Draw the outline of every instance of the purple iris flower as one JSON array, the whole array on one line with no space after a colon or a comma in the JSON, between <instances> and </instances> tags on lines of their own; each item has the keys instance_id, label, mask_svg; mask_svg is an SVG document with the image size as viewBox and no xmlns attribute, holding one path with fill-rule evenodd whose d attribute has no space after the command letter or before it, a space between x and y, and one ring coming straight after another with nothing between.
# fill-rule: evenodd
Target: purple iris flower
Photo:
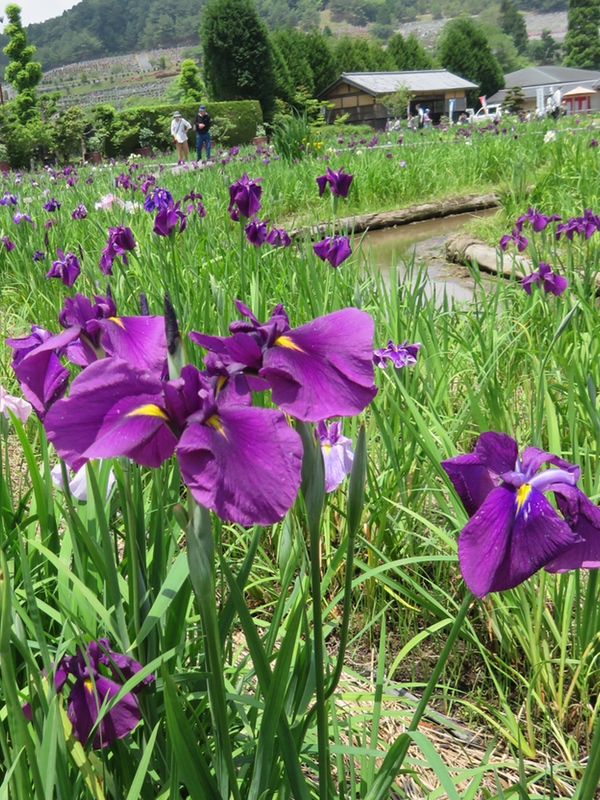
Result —
<instances>
[{"instance_id":1,"label":"purple iris flower","mask_svg":"<svg viewBox=\"0 0 600 800\"><path fill-rule=\"evenodd\" d=\"M81 272L81 268L79 260L74 253L64 253L61 249L57 249L58 259L54 261L51 268L46 274L46 278L60 278L65 286L71 287Z\"/></svg>"},{"instance_id":2,"label":"purple iris flower","mask_svg":"<svg viewBox=\"0 0 600 800\"><path fill-rule=\"evenodd\" d=\"M79 204L71 213L71 217L74 219L85 219L88 213L86 208L84 204Z\"/></svg>"},{"instance_id":3,"label":"purple iris flower","mask_svg":"<svg viewBox=\"0 0 600 800\"><path fill-rule=\"evenodd\" d=\"M539 265L539 270L523 278L521 282L523 288L527 294L532 295L532 285L541 286L546 293L551 293L558 296L564 292L567 287L568 283L567 279L552 271L550 265L540 260Z\"/></svg>"},{"instance_id":4,"label":"purple iris flower","mask_svg":"<svg viewBox=\"0 0 600 800\"><path fill-rule=\"evenodd\" d=\"M46 211L51 212L57 211L61 206L61 202L55 198L51 198L45 203L44 203L43 207Z\"/></svg>"},{"instance_id":5,"label":"purple iris flower","mask_svg":"<svg viewBox=\"0 0 600 800\"><path fill-rule=\"evenodd\" d=\"M580 471L579 467L536 447L528 447L519 458L517 442L506 434L487 432L480 436L473 453L448 459L441 462L471 518L459 535L458 550L461 571L467 585L476 596L482 597L489 592L514 588L544 567L553 572L582 567L600 568L600 510L576 486ZM544 495L546 491L554 492L559 514ZM543 464L551 464L550 468L539 471Z\"/></svg>"},{"instance_id":6,"label":"purple iris flower","mask_svg":"<svg viewBox=\"0 0 600 800\"><path fill-rule=\"evenodd\" d=\"M144 202L144 209L149 212L165 210L171 208L173 205L173 198L170 192L165 189L158 187L148 189Z\"/></svg>"},{"instance_id":7,"label":"purple iris flower","mask_svg":"<svg viewBox=\"0 0 600 800\"><path fill-rule=\"evenodd\" d=\"M257 214L261 207L260 198L262 193L262 189L259 184L262 178L250 179L245 172L241 178L236 180L230 187L230 199L228 210L233 220L235 212L247 218L251 218Z\"/></svg>"},{"instance_id":8,"label":"purple iris flower","mask_svg":"<svg viewBox=\"0 0 600 800\"><path fill-rule=\"evenodd\" d=\"M160 210L156 214L153 231L159 235L164 236L169 236L173 231L176 225L179 223L179 233L183 232L187 224L187 216L184 212L180 210L180 200L176 204Z\"/></svg>"},{"instance_id":9,"label":"purple iris flower","mask_svg":"<svg viewBox=\"0 0 600 800\"><path fill-rule=\"evenodd\" d=\"M318 176L316 179L319 189L319 195L321 198L328 183L332 194L343 198L347 197L351 183L355 175L342 172L343 166L338 170L333 170L327 166L325 175Z\"/></svg>"},{"instance_id":10,"label":"purple iris flower","mask_svg":"<svg viewBox=\"0 0 600 800\"><path fill-rule=\"evenodd\" d=\"M30 215L25 213L17 212L13 216L13 221L15 224L19 224L24 221L33 224L33 221Z\"/></svg>"},{"instance_id":11,"label":"purple iris flower","mask_svg":"<svg viewBox=\"0 0 600 800\"><path fill-rule=\"evenodd\" d=\"M246 239L252 244L258 247L262 245L267 238L267 221L260 222L257 218L252 218L245 227Z\"/></svg>"},{"instance_id":12,"label":"purple iris flower","mask_svg":"<svg viewBox=\"0 0 600 800\"><path fill-rule=\"evenodd\" d=\"M372 343L374 326L372 317L356 308L347 308L323 316L296 328L290 328L288 317L281 305L276 306L268 321L261 324L244 304L236 300L237 309L248 319L230 323L231 337L218 337L191 331L190 338L219 358L230 374L238 370L246 374L252 390L271 389L273 403L289 414L305 421L317 422L323 419L339 416L351 416L361 412L372 400L378 390L373 381Z\"/></svg>"},{"instance_id":13,"label":"purple iris flower","mask_svg":"<svg viewBox=\"0 0 600 800\"><path fill-rule=\"evenodd\" d=\"M566 223L558 224L556 230L557 241L563 232L568 240L572 240L575 233L582 235L587 241L596 231L600 230L600 216L593 213L591 209L585 209L583 215L576 217L569 218Z\"/></svg>"},{"instance_id":14,"label":"purple iris flower","mask_svg":"<svg viewBox=\"0 0 600 800\"><path fill-rule=\"evenodd\" d=\"M512 231L510 235L506 235L502 236L499 242L500 247L504 252L510 243L516 244L519 252L523 252L528 245L528 240L516 226Z\"/></svg>"},{"instance_id":15,"label":"purple iris flower","mask_svg":"<svg viewBox=\"0 0 600 800\"><path fill-rule=\"evenodd\" d=\"M321 241L313 245L313 249L316 255L323 261L327 260L332 267L336 268L351 255L352 251L348 237L336 234L332 237L327 236Z\"/></svg>"},{"instance_id":16,"label":"purple iris flower","mask_svg":"<svg viewBox=\"0 0 600 800\"><path fill-rule=\"evenodd\" d=\"M544 215L536 209L529 207L526 213L518 217L515 223L515 230L522 231L523 223L529 222L535 232L540 232L545 229L549 222L556 221L561 219L560 215L555 214L551 215Z\"/></svg>"},{"instance_id":17,"label":"purple iris flower","mask_svg":"<svg viewBox=\"0 0 600 800\"><path fill-rule=\"evenodd\" d=\"M17 205L17 197L9 192L5 192L0 201L0 205Z\"/></svg>"},{"instance_id":18,"label":"purple iris flower","mask_svg":"<svg viewBox=\"0 0 600 800\"><path fill-rule=\"evenodd\" d=\"M282 228L272 228L267 235L266 240L270 245L278 247L287 247L291 245L291 240L287 231Z\"/></svg>"},{"instance_id":19,"label":"purple iris flower","mask_svg":"<svg viewBox=\"0 0 600 800\"><path fill-rule=\"evenodd\" d=\"M8 252L12 251L15 247L15 243L11 240L9 238L6 234L5 236L1 237L0 238L0 242Z\"/></svg>"},{"instance_id":20,"label":"purple iris flower","mask_svg":"<svg viewBox=\"0 0 600 800\"><path fill-rule=\"evenodd\" d=\"M64 394L70 372L62 366L59 359L64 355L73 363L86 368L97 360L112 357L124 359L133 365L156 374L161 375L166 359L166 347L163 316L118 316L113 298L96 295L94 304L85 296L77 293L74 298L66 298L58 320L64 329L58 335L34 325L29 336L18 339L7 339L7 344L14 349L12 366L24 394L42 420L55 401Z\"/></svg>"},{"instance_id":21,"label":"purple iris flower","mask_svg":"<svg viewBox=\"0 0 600 800\"><path fill-rule=\"evenodd\" d=\"M55 219L48 219L44 221L44 228L49 229L53 227L57 224L57 220Z\"/></svg>"},{"instance_id":22,"label":"purple iris flower","mask_svg":"<svg viewBox=\"0 0 600 800\"><path fill-rule=\"evenodd\" d=\"M376 349L373 354L373 360L375 365L381 368L386 368L388 360L392 362L395 368L399 369L407 366L411 366L416 363L418 352L421 346L421 343L408 344L406 339L402 344L396 344L390 339L385 347Z\"/></svg>"},{"instance_id":23,"label":"purple iris flower","mask_svg":"<svg viewBox=\"0 0 600 800\"><path fill-rule=\"evenodd\" d=\"M591 139L589 145L590 148L593 148L598 147L598 140L594 139Z\"/></svg>"},{"instance_id":24,"label":"purple iris flower","mask_svg":"<svg viewBox=\"0 0 600 800\"><path fill-rule=\"evenodd\" d=\"M45 252L40 250L35 250L32 256L34 262L37 262L45 260L46 256Z\"/></svg>"},{"instance_id":25,"label":"purple iris flower","mask_svg":"<svg viewBox=\"0 0 600 800\"><path fill-rule=\"evenodd\" d=\"M300 484L302 453L300 437L287 423L285 415L279 410L249 406L251 396L247 388L243 394L221 388L218 379L211 380L191 365L184 367L178 380L165 381L120 359L99 360L86 369L73 381L69 396L54 405L45 418L46 431L58 452L73 469L78 469L88 458L126 456L143 465L156 467L176 451L182 476L196 500L223 518L243 525L268 524L281 520L293 502Z\"/></svg>"},{"instance_id":26,"label":"purple iris flower","mask_svg":"<svg viewBox=\"0 0 600 800\"><path fill-rule=\"evenodd\" d=\"M115 227L109 227L109 235L106 246L103 248L99 264L100 270L106 275L112 275L112 267L114 260L117 256L121 256L125 265L128 265L127 251L134 251L136 244L133 233L129 227L119 226Z\"/></svg>"},{"instance_id":27,"label":"purple iris flower","mask_svg":"<svg viewBox=\"0 0 600 800\"><path fill-rule=\"evenodd\" d=\"M13 350L13 360L11 365L17 377L24 395L31 404L41 420L53 403L65 394L70 373L60 362L58 355L54 352L52 347L46 350L43 345L54 336L51 332L32 324L30 335L22 338L14 339L9 338L5 341ZM41 357L35 355L28 360L29 354L40 353Z\"/></svg>"},{"instance_id":28,"label":"purple iris flower","mask_svg":"<svg viewBox=\"0 0 600 800\"><path fill-rule=\"evenodd\" d=\"M315 431L315 436L320 445L323 457L325 477L325 489L327 493L334 491L340 484L346 475L350 474L354 457L354 452L352 448L352 440L342 435L342 423L334 420L328 427L324 421L320 421Z\"/></svg>"},{"instance_id":29,"label":"purple iris flower","mask_svg":"<svg viewBox=\"0 0 600 800\"><path fill-rule=\"evenodd\" d=\"M108 746L118 739L123 738L133 731L141 719L141 713L136 697L142 688L154 682L154 676L150 674L141 680L132 691L127 693L105 713L97 726L100 711L105 703L118 694L125 682L139 672L143 666L127 655L111 651L108 639L90 641L84 653L79 647L75 656L64 656L57 665L54 676L54 683L57 693L68 683L72 683L67 703L67 715L73 726L73 736L82 744L86 744L92 732L96 728L92 744L94 750ZM31 719L31 707L27 703L23 710L26 716Z\"/></svg>"}]
</instances>

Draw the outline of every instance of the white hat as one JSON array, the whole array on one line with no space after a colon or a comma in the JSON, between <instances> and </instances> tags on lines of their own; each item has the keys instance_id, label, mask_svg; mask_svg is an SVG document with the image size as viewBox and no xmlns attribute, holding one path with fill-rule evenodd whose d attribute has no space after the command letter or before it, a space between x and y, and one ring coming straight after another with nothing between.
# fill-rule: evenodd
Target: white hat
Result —
<instances>
[{"instance_id":1,"label":"white hat","mask_svg":"<svg viewBox=\"0 0 600 800\"><path fill-rule=\"evenodd\" d=\"M179 111L175 111L173 114L174 117L181 117L181 113Z\"/></svg>"}]
</instances>

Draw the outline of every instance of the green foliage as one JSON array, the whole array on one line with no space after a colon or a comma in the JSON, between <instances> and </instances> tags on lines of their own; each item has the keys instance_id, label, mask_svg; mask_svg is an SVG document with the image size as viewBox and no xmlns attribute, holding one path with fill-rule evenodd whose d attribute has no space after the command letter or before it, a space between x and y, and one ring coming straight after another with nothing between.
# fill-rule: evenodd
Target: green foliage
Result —
<instances>
[{"instance_id":1,"label":"green foliage","mask_svg":"<svg viewBox=\"0 0 600 800\"><path fill-rule=\"evenodd\" d=\"M503 32L512 38L519 54L526 55L528 47L528 38L525 20L522 14L517 11L516 7L511 0L501 0L500 11L500 24Z\"/></svg>"},{"instance_id":2,"label":"green foliage","mask_svg":"<svg viewBox=\"0 0 600 800\"><path fill-rule=\"evenodd\" d=\"M71 106L60 112L57 120L53 123L55 132L56 150L61 159L66 161L73 157L81 156L86 126L86 120L82 111L78 106Z\"/></svg>"},{"instance_id":3,"label":"green foliage","mask_svg":"<svg viewBox=\"0 0 600 800\"><path fill-rule=\"evenodd\" d=\"M394 93L385 96L381 98L381 102L386 108L391 116L401 118L406 118L407 112L407 104L412 99L413 95L409 88L405 84L401 84Z\"/></svg>"},{"instance_id":4,"label":"green foliage","mask_svg":"<svg viewBox=\"0 0 600 800\"><path fill-rule=\"evenodd\" d=\"M587 69L594 69L600 67L600 4L595 0L569 0L568 27L564 43L565 53L564 62L566 66Z\"/></svg>"},{"instance_id":5,"label":"green foliage","mask_svg":"<svg viewBox=\"0 0 600 800\"><path fill-rule=\"evenodd\" d=\"M521 87L516 86L507 89L505 95L502 105L503 111L505 110L510 113L519 113L524 107L525 99L525 95Z\"/></svg>"},{"instance_id":6,"label":"green foliage","mask_svg":"<svg viewBox=\"0 0 600 800\"><path fill-rule=\"evenodd\" d=\"M36 50L35 45L27 45L27 36L21 21L20 6L11 4L6 7L6 14L9 19L4 31L10 42L2 49L9 59L9 63L5 71L5 79L12 85L16 92L14 103L15 112L21 121L31 120L35 116L36 108L36 88L42 78L42 71L41 64L33 59Z\"/></svg>"},{"instance_id":7,"label":"green foliage","mask_svg":"<svg viewBox=\"0 0 600 800\"><path fill-rule=\"evenodd\" d=\"M497 59L493 53L486 37L479 26L470 17L462 16L447 23L443 29L439 45L438 55L441 65L450 71L479 85L479 89L469 93L469 99L472 104L476 104L478 95L484 94L489 97L504 86L504 79L502 71Z\"/></svg>"},{"instance_id":8,"label":"green foliage","mask_svg":"<svg viewBox=\"0 0 600 800\"><path fill-rule=\"evenodd\" d=\"M210 0L203 11L200 35L204 54L203 72L210 96L217 101L249 99L259 100L265 120L270 120L274 111L275 79L272 54L266 27L260 20L251 0Z\"/></svg>"},{"instance_id":9,"label":"green foliage","mask_svg":"<svg viewBox=\"0 0 600 800\"><path fill-rule=\"evenodd\" d=\"M555 64L559 62L561 57L561 47L552 36L548 29L544 29L539 40L532 41L529 46L529 54L531 59L538 64L543 65Z\"/></svg>"},{"instance_id":10,"label":"green foliage","mask_svg":"<svg viewBox=\"0 0 600 800\"><path fill-rule=\"evenodd\" d=\"M346 35L338 38L334 46L334 57L338 76L343 72L378 71L392 71L396 69L392 56L384 49L379 41L362 39Z\"/></svg>"},{"instance_id":11,"label":"green foliage","mask_svg":"<svg viewBox=\"0 0 600 800\"><path fill-rule=\"evenodd\" d=\"M434 64L432 59L414 34L413 32L405 39L401 33L395 33L388 41L387 51L393 60L396 69L402 71L429 69L433 68Z\"/></svg>"},{"instance_id":12,"label":"green foliage","mask_svg":"<svg viewBox=\"0 0 600 800\"><path fill-rule=\"evenodd\" d=\"M180 99L185 102L198 103L204 98L205 92L205 88L200 78L198 67L192 59L185 59L182 63L178 83L181 94Z\"/></svg>"},{"instance_id":13,"label":"green foliage","mask_svg":"<svg viewBox=\"0 0 600 800\"><path fill-rule=\"evenodd\" d=\"M315 86L313 73L306 52L306 35L289 27L277 30L270 36L285 63L295 90L302 86L311 96L314 92Z\"/></svg>"}]
</instances>

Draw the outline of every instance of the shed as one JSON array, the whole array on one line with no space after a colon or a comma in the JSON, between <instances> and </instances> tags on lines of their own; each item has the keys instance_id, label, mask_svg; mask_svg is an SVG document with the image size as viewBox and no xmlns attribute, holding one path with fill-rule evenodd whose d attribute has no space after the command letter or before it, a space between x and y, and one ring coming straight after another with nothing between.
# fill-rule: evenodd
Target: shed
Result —
<instances>
[{"instance_id":1,"label":"shed","mask_svg":"<svg viewBox=\"0 0 600 800\"><path fill-rule=\"evenodd\" d=\"M430 109L432 120L437 123L442 115L448 115L450 107L450 100L454 100L454 112L458 114L467 108L467 92L478 88L476 84L442 69L414 71L343 73L338 79L319 94L318 98L334 103L333 117L348 113L349 117L348 121L354 123L363 123L382 128L385 124L388 113L381 100L385 95L391 94L402 86L406 86L412 94L410 105L413 114L418 104Z\"/></svg>"},{"instance_id":2,"label":"shed","mask_svg":"<svg viewBox=\"0 0 600 800\"><path fill-rule=\"evenodd\" d=\"M505 89L501 90L488 99L488 103L503 103L507 89L518 87L522 89L525 98L524 109L534 111L538 105L538 95L541 95L542 107L546 106L547 98L553 93L556 88L560 87L563 99L574 89L583 89L588 92L590 99L589 109L596 110L600 108L600 93L595 91L600 85L600 71L552 66L538 66L525 68L505 75ZM577 110L575 102L572 110Z\"/></svg>"},{"instance_id":3,"label":"shed","mask_svg":"<svg viewBox=\"0 0 600 800\"><path fill-rule=\"evenodd\" d=\"M592 99L593 95L597 95L597 91L592 88L579 86L565 93L562 96L563 104L567 107L568 113L574 113L591 110L592 106Z\"/></svg>"}]
</instances>

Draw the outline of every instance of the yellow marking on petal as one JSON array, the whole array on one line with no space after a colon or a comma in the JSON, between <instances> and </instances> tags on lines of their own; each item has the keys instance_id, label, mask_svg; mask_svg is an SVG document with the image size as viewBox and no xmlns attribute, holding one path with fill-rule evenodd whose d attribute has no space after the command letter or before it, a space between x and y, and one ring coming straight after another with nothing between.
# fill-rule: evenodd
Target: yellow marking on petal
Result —
<instances>
[{"instance_id":1,"label":"yellow marking on petal","mask_svg":"<svg viewBox=\"0 0 600 800\"><path fill-rule=\"evenodd\" d=\"M121 328L125 329L125 325L120 318L116 317L109 317L108 320L113 322L120 326Z\"/></svg>"},{"instance_id":2,"label":"yellow marking on petal","mask_svg":"<svg viewBox=\"0 0 600 800\"><path fill-rule=\"evenodd\" d=\"M289 336L283 335L276 339L274 343L275 345L294 350L301 352L305 352L301 348L292 341Z\"/></svg>"},{"instance_id":3,"label":"yellow marking on petal","mask_svg":"<svg viewBox=\"0 0 600 800\"><path fill-rule=\"evenodd\" d=\"M87 691L91 694L93 694L93 684L92 680L88 678L84 680L84 686Z\"/></svg>"},{"instance_id":4,"label":"yellow marking on petal","mask_svg":"<svg viewBox=\"0 0 600 800\"><path fill-rule=\"evenodd\" d=\"M525 502L532 488L530 484L525 483L520 486L517 490L517 514Z\"/></svg>"},{"instance_id":5,"label":"yellow marking on petal","mask_svg":"<svg viewBox=\"0 0 600 800\"><path fill-rule=\"evenodd\" d=\"M169 419L166 413L161 408L154 404L145 404L127 413L125 417L141 416L158 417L167 420Z\"/></svg>"},{"instance_id":6,"label":"yellow marking on petal","mask_svg":"<svg viewBox=\"0 0 600 800\"><path fill-rule=\"evenodd\" d=\"M210 417L206 420L205 424L214 429L219 433L227 440L227 436L224 429L219 417L215 414Z\"/></svg>"},{"instance_id":7,"label":"yellow marking on petal","mask_svg":"<svg viewBox=\"0 0 600 800\"><path fill-rule=\"evenodd\" d=\"M225 384L227 380L226 376L221 375L217 378L216 393L217 395L221 390Z\"/></svg>"},{"instance_id":8,"label":"yellow marking on petal","mask_svg":"<svg viewBox=\"0 0 600 800\"><path fill-rule=\"evenodd\" d=\"M329 452L331 448L331 444L323 443L321 446L324 451Z\"/></svg>"}]
</instances>

